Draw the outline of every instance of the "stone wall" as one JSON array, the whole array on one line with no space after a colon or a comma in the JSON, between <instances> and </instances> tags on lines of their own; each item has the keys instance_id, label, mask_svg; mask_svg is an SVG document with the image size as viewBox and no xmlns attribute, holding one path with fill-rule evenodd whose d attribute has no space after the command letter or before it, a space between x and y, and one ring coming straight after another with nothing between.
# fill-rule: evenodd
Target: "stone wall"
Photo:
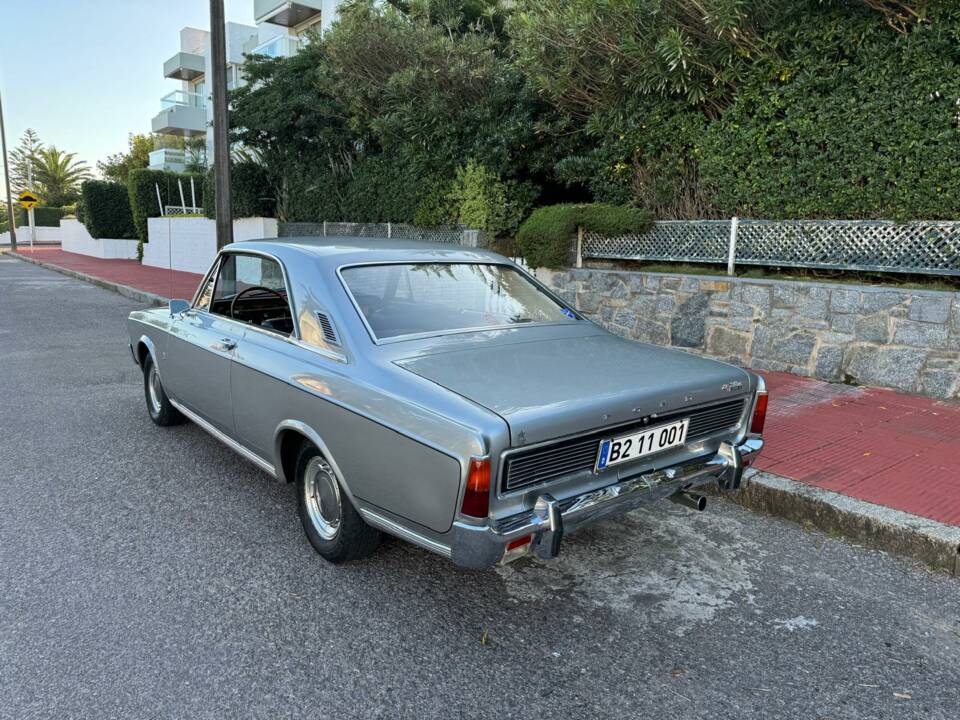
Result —
<instances>
[{"instance_id":1,"label":"stone wall","mask_svg":"<svg viewBox=\"0 0 960 720\"><path fill-rule=\"evenodd\" d=\"M678 347L757 369L781 371L833 381L887 387L944 399L960 398L960 293L927 291L842 284L741 279L718 276L693 276L596 269L572 269L564 271L538 271L538 276L576 308L615 333L637 340Z\"/></svg>"}]
</instances>

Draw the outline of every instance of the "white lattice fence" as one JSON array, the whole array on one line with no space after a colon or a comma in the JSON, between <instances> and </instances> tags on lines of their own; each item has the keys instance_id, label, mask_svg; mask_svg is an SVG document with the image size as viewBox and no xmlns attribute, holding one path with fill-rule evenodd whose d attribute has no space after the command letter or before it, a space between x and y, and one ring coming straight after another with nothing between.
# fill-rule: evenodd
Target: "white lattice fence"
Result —
<instances>
[{"instance_id":1,"label":"white lattice fence","mask_svg":"<svg viewBox=\"0 0 960 720\"><path fill-rule=\"evenodd\" d=\"M610 238L586 231L581 252L584 257L615 259L727 263L730 242L734 242L734 260L738 264L820 268L827 269L954 275L960 275L960 222L913 222L900 224L884 221L783 221L739 220L736 231L731 234L731 220L710 220L706 221L658 221L649 232Z\"/></svg>"}]
</instances>

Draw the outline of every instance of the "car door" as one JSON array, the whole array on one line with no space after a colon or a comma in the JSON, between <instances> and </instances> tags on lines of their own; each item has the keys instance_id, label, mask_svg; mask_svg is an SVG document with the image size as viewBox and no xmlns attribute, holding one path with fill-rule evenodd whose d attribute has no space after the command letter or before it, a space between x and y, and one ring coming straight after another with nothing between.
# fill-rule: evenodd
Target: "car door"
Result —
<instances>
[{"instance_id":1,"label":"car door","mask_svg":"<svg viewBox=\"0 0 960 720\"><path fill-rule=\"evenodd\" d=\"M245 333L243 324L214 309L228 307L232 295L236 293L235 257L226 252L218 260L205 280L190 310L172 319L163 378L175 399L223 432L231 435L234 429L232 401L230 387L231 364L237 348Z\"/></svg>"}]
</instances>

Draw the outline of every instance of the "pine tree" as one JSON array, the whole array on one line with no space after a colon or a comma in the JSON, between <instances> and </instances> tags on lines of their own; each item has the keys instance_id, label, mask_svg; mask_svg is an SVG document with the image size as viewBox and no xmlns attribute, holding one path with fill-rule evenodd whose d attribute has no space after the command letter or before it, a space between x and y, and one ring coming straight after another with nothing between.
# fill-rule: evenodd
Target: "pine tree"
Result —
<instances>
[{"instance_id":1,"label":"pine tree","mask_svg":"<svg viewBox=\"0 0 960 720\"><path fill-rule=\"evenodd\" d=\"M43 147L38 135L31 127L24 132L17 147L10 152L11 174L10 180L12 189L16 194L29 188L28 175L28 167L29 163Z\"/></svg>"}]
</instances>

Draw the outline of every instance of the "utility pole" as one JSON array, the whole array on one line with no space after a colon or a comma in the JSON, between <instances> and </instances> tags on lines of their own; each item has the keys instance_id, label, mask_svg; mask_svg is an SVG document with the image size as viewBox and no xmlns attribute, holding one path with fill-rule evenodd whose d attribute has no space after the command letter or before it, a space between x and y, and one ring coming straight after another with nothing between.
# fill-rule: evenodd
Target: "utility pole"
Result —
<instances>
[{"instance_id":1,"label":"utility pole","mask_svg":"<svg viewBox=\"0 0 960 720\"><path fill-rule=\"evenodd\" d=\"M225 18L223 0L210 0L212 84L214 160L217 244L218 250L233 241L232 214L230 184L230 156L228 118L225 31Z\"/></svg>"},{"instance_id":2,"label":"utility pole","mask_svg":"<svg viewBox=\"0 0 960 720\"><path fill-rule=\"evenodd\" d=\"M12 191L10 182L9 165L6 143L4 122L2 104L2 96L0 96L0 144L2 147L4 170L4 174L6 187L6 199L11 245L11 250L15 252L17 248L15 222L11 194Z\"/></svg>"},{"instance_id":3,"label":"utility pole","mask_svg":"<svg viewBox=\"0 0 960 720\"><path fill-rule=\"evenodd\" d=\"M30 249L33 250L34 246L36 232L35 228L34 211L33 207L29 207L27 211L30 231ZM32 159L28 158L27 162L28 172L28 189L33 193L33 182Z\"/></svg>"}]
</instances>

